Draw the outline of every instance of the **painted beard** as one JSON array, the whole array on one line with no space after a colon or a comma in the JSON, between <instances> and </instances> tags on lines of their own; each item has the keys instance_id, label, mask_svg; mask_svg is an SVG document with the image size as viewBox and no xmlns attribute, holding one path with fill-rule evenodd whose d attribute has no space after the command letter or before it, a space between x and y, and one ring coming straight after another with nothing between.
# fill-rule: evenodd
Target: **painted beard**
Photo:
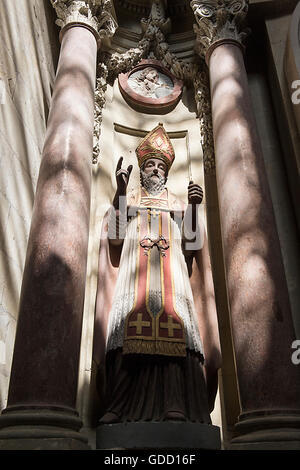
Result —
<instances>
[{"instance_id":1,"label":"painted beard","mask_svg":"<svg viewBox=\"0 0 300 470\"><path fill-rule=\"evenodd\" d=\"M166 181L165 177L159 174L157 174L158 178L152 180L152 176L155 174L152 172L148 174L141 170L141 179L143 187L145 188L147 192L154 196L155 196L161 193L165 188L165 181Z\"/></svg>"}]
</instances>

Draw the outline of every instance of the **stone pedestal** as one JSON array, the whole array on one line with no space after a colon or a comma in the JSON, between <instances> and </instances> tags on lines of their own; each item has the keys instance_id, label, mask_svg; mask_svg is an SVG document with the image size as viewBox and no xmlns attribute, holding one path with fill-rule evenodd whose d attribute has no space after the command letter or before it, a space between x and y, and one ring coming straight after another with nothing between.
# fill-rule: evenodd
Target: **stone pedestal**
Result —
<instances>
[{"instance_id":1,"label":"stone pedestal","mask_svg":"<svg viewBox=\"0 0 300 470\"><path fill-rule=\"evenodd\" d=\"M97 43L94 34L84 26L66 27L62 39L61 49L36 193L24 272L7 407L0 416L0 448L36 448L82 448L87 443L79 432L81 424L75 410L77 393L78 370L85 285L89 223L91 173L94 114L94 91L96 72Z\"/></svg>"},{"instance_id":2,"label":"stone pedestal","mask_svg":"<svg viewBox=\"0 0 300 470\"><path fill-rule=\"evenodd\" d=\"M96 434L96 448L109 450L114 449L155 449L159 450L168 449L182 449L217 450L221 448L220 431L217 426L199 423L177 422L138 422L134 423L126 423L103 425L98 426Z\"/></svg>"}]
</instances>

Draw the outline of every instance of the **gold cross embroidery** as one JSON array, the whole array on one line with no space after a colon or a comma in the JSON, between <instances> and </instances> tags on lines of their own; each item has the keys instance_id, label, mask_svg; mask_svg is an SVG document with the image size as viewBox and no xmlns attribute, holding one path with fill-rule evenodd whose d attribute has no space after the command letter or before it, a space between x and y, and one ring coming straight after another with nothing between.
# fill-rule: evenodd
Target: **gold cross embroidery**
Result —
<instances>
[{"instance_id":1,"label":"gold cross embroidery","mask_svg":"<svg viewBox=\"0 0 300 470\"><path fill-rule=\"evenodd\" d=\"M168 322L162 322L160 323L160 327L164 329L168 329L168 336L170 337L174 337L174 329L182 329L181 325L177 323L173 323L173 319L172 315L168 315Z\"/></svg>"},{"instance_id":2,"label":"gold cross embroidery","mask_svg":"<svg viewBox=\"0 0 300 470\"><path fill-rule=\"evenodd\" d=\"M137 319L138 320L129 322L129 327L135 327L136 329L136 334L142 334L142 328L145 327L150 327L150 322L148 321L142 321L142 317L143 315L142 313L138 313L137 315Z\"/></svg>"}]
</instances>

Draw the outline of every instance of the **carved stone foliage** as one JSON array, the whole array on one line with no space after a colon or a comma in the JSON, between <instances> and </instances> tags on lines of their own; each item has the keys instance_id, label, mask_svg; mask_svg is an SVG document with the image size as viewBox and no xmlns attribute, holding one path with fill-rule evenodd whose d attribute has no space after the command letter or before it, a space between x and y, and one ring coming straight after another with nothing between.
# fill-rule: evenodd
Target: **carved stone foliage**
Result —
<instances>
[{"instance_id":1,"label":"carved stone foliage","mask_svg":"<svg viewBox=\"0 0 300 470\"><path fill-rule=\"evenodd\" d=\"M201 140L203 150L204 166L204 171L209 172L213 172L215 167L214 160L214 152L212 128L209 87L207 72L204 62L196 63L180 60L176 55L172 53L167 42L166 37L170 27L170 20L165 17L165 2L162 0L153 0L151 11L148 18L142 20L142 24L143 36L135 48L131 48L123 54L116 53L110 54L106 52L99 55L101 62L99 63L97 76L95 121L94 146L93 162L96 164L99 156L99 139L101 128L102 114L102 110L105 105L105 98L106 82L112 83L120 73L126 73L138 64L143 59L154 59L158 60L178 79L190 84L190 86L194 86L197 109L197 117L199 117Z\"/></svg>"},{"instance_id":2,"label":"carved stone foliage","mask_svg":"<svg viewBox=\"0 0 300 470\"><path fill-rule=\"evenodd\" d=\"M62 28L72 23L77 23L84 24L93 30L97 38L112 37L117 29L117 24L111 13L112 5L111 0L50 0L52 5L55 9L58 18L56 24ZM94 127L93 148L93 163L96 163L99 153L99 141L101 129L102 115L102 110L105 104L105 93L107 86L107 77L108 73L107 68L103 63L98 66L95 93Z\"/></svg>"},{"instance_id":3,"label":"carved stone foliage","mask_svg":"<svg viewBox=\"0 0 300 470\"><path fill-rule=\"evenodd\" d=\"M111 13L112 3L111 5L111 0L50 0L52 5L55 9L58 18L56 24L62 28L72 23L79 23L87 25L89 28L93 29L100 38L113 36L117 28L117 24Z\"/></svg>"},{"instance_id":4,"label":"carved stone foliage","mask_svg":"<svg viewBox=\"0 0 300 470\"><path fill-rule=\"evenodd\" d=\"M248 0L192 0L190 4L193 10L197 24L194 25L194 30L197 36L197 52L204 57L212 44L219 40L233 40L242 44L250 31L245 25L245 21L248 10Z\"/></svg>"},{"instance_id":5,"label":"carved stone foliage","mask_svg":"<svg viewBox=\"0 0 300 470\"><path fill-rule=\"evenodd\" d=\"M157 26L159 30L165 34L171 31L171 23L170 18L166 17L166 8L165 10L166 2L163 0L153 0L150 14L148 19L142 19L141 21L143 30L146 31L150 22L153 26Z\"/></svg>"},{"instance_id":6,"label":"carved stone foliage","mask_svg":"<svg viewBox=\"0 0 300 470\"><path fill-rule=\"evenodd\" d=\"M93 144L93 164L96 164L98 161L98 157L100 153L100 147L99 143L101 131L102 117L102 112L106 102L105 98L105 94L107 87L107 79L108 71L106 65L100 63L98 66L96 82L95 93L95 98L94 121Z\"/></svg>"},{"instance_id":7,"label":"carved stone foliage","mask_svg":"<svg viewBox=\"0 0 300 470\"><path fill-rule=\"evenodd\" d=\"M195 99L197 108L197 116L199 120L200 128L200 137L203 153L203 158L204 172L207 174L211 174L215 172L215 163L214 148L213 133L211 109L210 90L208 73L207 69L200 69L199 67L198 73L195 75L194 80Z\"/></svg>"},{"instance_id":8,"label":"carved stone foliage","mask_svg":"<svg viewBox=\"0 0 300 470\"><path fill-rule=\"evenodd\" d=\"M166 36L170 29L170 19L165 16L165 0L153 0L150 14L148 18L140 20L143 32L143 36L135 48L131 48L123 54L115 53L111 54L105 53L100 55L102 62L106 64L108 68L108 80L112 82L121 73L126 72L139 63L142 59L149 58L160 60L165 67L179 79L192 80L197 68L195 64L179 60L169 49L169 46L166 40Z\"/></svg>"}]
</instances>

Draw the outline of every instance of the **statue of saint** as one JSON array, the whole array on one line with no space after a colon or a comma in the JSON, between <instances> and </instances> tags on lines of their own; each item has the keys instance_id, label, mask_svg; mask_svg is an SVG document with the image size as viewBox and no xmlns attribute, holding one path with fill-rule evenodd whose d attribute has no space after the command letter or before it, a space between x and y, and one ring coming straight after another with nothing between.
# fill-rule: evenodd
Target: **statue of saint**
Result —
<instances>
[{"instance_id":1,"label":"statue of saint","mask_svg":"<svg viewBox=\"0 0 300 470\"><path fill-rule=\"evenodd\" d=\"M136 150L141 180L141 187L127 194L127 189L132 167L122 168L122 156L117 165L116 174L117 188L113 203L104 222L99 264L99 283L96 307L95 333L105 330L105 397L105 410L99 424L135 421L157 421L178 420L211 424L210 413L213 409L217 386L217 371L220 366L220 351L211 272L205 232L197 217L197 207L202 202L203 193L200 186L191 182L188 187L188 207L166 188L167 176L175 157L173 146L161 123L141 141ZM98 339L94 344L99 348Z\"/></svg>"}]
</instances>

